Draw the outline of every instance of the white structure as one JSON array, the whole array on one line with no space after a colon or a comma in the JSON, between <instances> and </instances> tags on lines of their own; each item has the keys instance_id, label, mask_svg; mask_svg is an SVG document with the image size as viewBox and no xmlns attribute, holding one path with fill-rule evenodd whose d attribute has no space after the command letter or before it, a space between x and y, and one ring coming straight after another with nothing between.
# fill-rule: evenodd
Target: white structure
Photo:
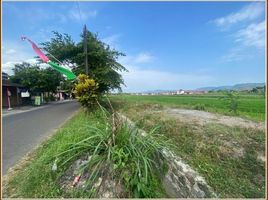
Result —
<instances>
[{"instance_id":1,"label":"white structure","mask_svg":"<svg viewBox=\"0 0 268 200\"><path fill-rule=\"evenodd\" d=\"M185 91L181 89L176 92L177 95L184 94L185 94Z\"/></svg>"}]
</instances>

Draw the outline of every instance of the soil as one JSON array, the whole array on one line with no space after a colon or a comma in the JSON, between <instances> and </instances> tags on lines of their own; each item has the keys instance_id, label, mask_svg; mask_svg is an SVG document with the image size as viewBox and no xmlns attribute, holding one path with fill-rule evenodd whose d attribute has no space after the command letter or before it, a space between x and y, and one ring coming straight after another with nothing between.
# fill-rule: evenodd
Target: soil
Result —
<instances>
[{"instance_id":1,"label":"soil","mask_svg":"<svg viewBox=\"0 0 268 200\"><path fill-rule=\"evenodd\" d=\"M200 125L204 125L208 123L216 123L229 126L231 127L250 128L259 130L264 131L265 129L265 123L263 122L256 122L238 117L228 116L202 111L197 110L179 109L174 109L169 108L162 111L159 111L174 117L175 117L184 122L187 122L196 123Z\"/></svg>"}]
</instances>

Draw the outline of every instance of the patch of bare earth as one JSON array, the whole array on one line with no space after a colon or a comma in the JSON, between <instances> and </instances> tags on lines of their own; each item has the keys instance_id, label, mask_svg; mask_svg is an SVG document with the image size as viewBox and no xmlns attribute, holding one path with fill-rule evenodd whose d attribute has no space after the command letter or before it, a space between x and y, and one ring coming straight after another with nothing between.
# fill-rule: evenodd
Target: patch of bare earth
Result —
<instances>
[{"instance_id":1,"label":"patch of bare earth","mask_svg":"<svg viewBox=\"0 0 268 200\"><path fill-rule=\"evenodd\" d=\"M265 129L265 123L263 122L256 122L238 117L228 116L202 111L197 110L179 109L170 108L162 111L163 113L177 118L181 121L195 123L200 125L204 125L208 123L216 123L224 125L231 127L250 128L259 130L264 131Z\"/></svg>"}]
</instances>

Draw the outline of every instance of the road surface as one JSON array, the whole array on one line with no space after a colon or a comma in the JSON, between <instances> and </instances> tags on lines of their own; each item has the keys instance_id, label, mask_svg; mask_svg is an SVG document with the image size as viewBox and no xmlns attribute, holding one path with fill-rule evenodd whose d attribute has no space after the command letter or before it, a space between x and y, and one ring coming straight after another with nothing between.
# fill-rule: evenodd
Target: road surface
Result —
<instances>
[{"instance_id":1,"label":"road surface","mask_svg":"<svg viewBox=\"0 0 268 200\"><path fill-rule=\"evenodd\" d=\"M2 159L3 163L2 168L2 174L5 175L10 167L11 167L18 161L27 153L30 151L50 134L53 130L57 128L81 106L75 101L68 101L49 105L40 108L25 112L11 115L3 116L2 123Z\"/></svg>"}]
</instances>

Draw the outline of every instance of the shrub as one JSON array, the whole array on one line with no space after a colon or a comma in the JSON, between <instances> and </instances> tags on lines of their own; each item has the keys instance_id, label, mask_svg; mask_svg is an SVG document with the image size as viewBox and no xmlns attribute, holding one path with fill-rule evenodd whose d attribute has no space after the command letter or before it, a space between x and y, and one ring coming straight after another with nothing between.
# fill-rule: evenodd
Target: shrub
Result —
<instances>
[{"instance_id":1,"label":"shrub","mask_svg":"<svg viewBox=\"0 0 268 200\"><path fill-rule=\"evenodd\" d=\"M194 109L197 110L205 110L205 106L202 104L198 104L194 106Z\"/></svg>"},{"instance_id":2,"label":"shrub","mask_svg":"<svg viewBox=\"0 0 268 200\"><path fill-rule=\"evenodd\" d=\"M228 106L229 110L229 112L233 112L233 113L237 114L238 104L238 96L233 92L225 92L225 96L219 98L225 100Z\"/></svg>"},{"instance_id":3,"label":"shrub","mask_svg":"<svg viewBox=\"0 0 268 200\"><path fill-rule=\"evenodd\" d=\"M147 135L141 135L136 128L131 128L128 124L124 123L118 126L114 133L114 129L111 117L113 117L107 111L99 121L101 123L96 126L84 125L89 135L88 137L76 143L70 145L67 150L55 156L59 162L60 166L64 166L65 164L81 157L84 155L89 155L90 159L80 169L82 174L85 170L89 170L91 174L86 183L85 191L90 191L90 197L96 197L98 188L94 188L94 186L100 176L104 179L103 174L109 174L113 180L123 182L126 190L127 197L157 197L164 193L159 182L160 182L158 178L159 169L156 168L159 157L163 158L162 154L162 150L168 147L169 143L165 137L155 132L157 128L153 128Z\"/></svg>"},{"instance_id":4,"label":"shrub","mask_svg":"<svg viewBox=\"0 0 268 200\"><path fill-rule=\"evenodd\" d=\"M98 87L98 83L95 82L95 80L91 79L86 75L84 74L80 74L78 77L78 83L76 84L73 92L78 99L78 100L81 104L83 106L87 108L89 108L95 106L100 96L97 91Z\"/></svg>"}]
</instances>

